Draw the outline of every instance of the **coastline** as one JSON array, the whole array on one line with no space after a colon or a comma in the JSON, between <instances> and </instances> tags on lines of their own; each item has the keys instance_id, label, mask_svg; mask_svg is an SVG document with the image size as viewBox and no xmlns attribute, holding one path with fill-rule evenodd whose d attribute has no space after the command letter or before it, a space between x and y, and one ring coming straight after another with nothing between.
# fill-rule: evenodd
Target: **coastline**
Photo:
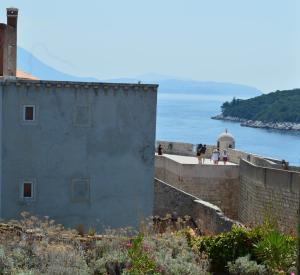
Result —
<instances>
[{"instance_id":1,"label":"coastline","mask_svg":"<svg viewBox=\"0 0 300 275\"><path fill-rule=\"evenodd\" d=\"M211 117L211 119L220 120L239 122L241 126L248 127L256 128L273 129L291 131L300 131L300 123L284 122L266 122L249 120L236 117L226 116L226 117L221 114Z\"/></svg>"}]
</instances>

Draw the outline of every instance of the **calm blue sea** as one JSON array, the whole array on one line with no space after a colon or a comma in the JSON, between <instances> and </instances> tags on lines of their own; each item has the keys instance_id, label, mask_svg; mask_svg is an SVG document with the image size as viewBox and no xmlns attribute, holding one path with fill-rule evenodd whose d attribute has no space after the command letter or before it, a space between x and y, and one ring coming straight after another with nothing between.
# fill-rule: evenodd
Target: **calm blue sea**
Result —
<instances>
[{"instance_id":1,"label":"calm blue sea","mask_svg":"<svg viewBox=\"0 0 300 275\"><path fill-rule=\"evenodd\" d=\"M238 123L225 121L213 120L209 117L220 113L220 107L224 101L233 99L230 97L219 97L199 95L173 94L162 93L158 95L157 126L156 139L161 140L178 141L192 143L215 144L219 134L224 132L225 128L234 135L236 142L236 149L275 158L288 160L290 164L300 166L300 132L293 132L242 127Z\"/></svg>"}]
</instances>

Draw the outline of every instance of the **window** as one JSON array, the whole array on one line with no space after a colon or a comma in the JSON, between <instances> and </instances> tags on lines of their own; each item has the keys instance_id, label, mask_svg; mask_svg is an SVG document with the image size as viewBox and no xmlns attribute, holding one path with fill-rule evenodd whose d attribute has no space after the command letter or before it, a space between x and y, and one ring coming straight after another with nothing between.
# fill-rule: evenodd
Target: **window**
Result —
<instances>
[{"instance_id":1,"label":"window","mask_svg":"<svg viewBox=\"0 0 300 275\"><path fill-rule=\"evenodd\" d=\"M71 200L74 202L89 202L90 200L90 180L86 178L82 179L73 179L72 182L72 189Z\"/></svg>"},{"instance_id":2,"label":"window","mask_svg":"<svg viewBox=\"0 0 300 275\"><path fill-rule=\"evenodd\" d=\"M24 182L23 185L23 197L26 198L33 198L32 182Z\"/></svg>"},{"instance_id":3,"label":"window","mask_svg":"<svg viewBox=\"0 0 300 275\"><path fill-rule=\"evenodd\" d=\"M35 201L37 192L36 191L36 180L34 179L27 178L23 179L20 179L19 186L19 197L21 202L27 203L31 203Z\"/></svg>"},{"instance_id":4,"label":"window","mask_svg":"<svg viewBox=\"0 0 300 275\"><path fill-rule=\"evenodd\" d=\"M35 119L35 106L33 105L25 105L23 108L23 120L26 121L34 121Z\"/></svg>"}]
</instances>

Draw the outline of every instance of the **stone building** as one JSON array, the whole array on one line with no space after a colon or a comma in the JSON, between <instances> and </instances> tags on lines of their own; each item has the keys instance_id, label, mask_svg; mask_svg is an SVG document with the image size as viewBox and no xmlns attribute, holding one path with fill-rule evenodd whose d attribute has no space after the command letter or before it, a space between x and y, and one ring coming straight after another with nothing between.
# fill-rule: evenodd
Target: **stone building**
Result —
<instances>
[{"instance_id":1,"label":"stone building","mask_svg":"<svg viewBox=\"0 0 300 275\"><path fill-rule=\"evenodd\" d=\"M226 150L230 148L230 149L234 149L235 147L235 140L232 134L228 133L227 129L225 129L225 132L219 135L217 142L217 146L221 151L225 149L227 149Z\"/></svg>"},{"instance_id":2,"label":"stone building","mask_svg":"<svg viewBox=\"0 0 300 275\"><path fill-rule=\"evenodd\" d=\"M17 9L7 9L8 20L7 25L1 24L0 40L3 42L0 49L0 168L0 217L6 219L19 218L20 212L25 211L42 216L47 216L69 227L75 227L80 224L100 230L107 226L114 227L137 226L142 218L152 215L153 203L154 151L156 120L157 85L135 84L92 83L47 81L28 79L28 75L22 74L23 78L16 77L16 55Z\"/></svg>"}]
</instances>

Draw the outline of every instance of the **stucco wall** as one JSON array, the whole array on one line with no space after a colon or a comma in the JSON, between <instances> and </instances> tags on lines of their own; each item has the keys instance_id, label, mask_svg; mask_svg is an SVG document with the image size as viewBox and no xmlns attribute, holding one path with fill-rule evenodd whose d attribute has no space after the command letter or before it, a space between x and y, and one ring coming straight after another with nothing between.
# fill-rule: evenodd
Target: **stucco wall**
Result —
<instances>
[{"instance_id":1,"label":"stucco wall","mask_svg":"<svg viewBox=\"0 0 300 275\"><path fill-rule=\"evenodd\" d=\"M239 167L235 165L230 166L214 165L182 164L164 156L156 156L155 161L155 177L203 200L207 201L220 207L226 216L234 219L238 216L239 182Z\"/></svg>"},{"instance_id":2,"label":"stucco wall","mask_svg":"<svg viewBox=\"0 0 300 275\"><path fill-rule=\"evenodd\" d=\"M176 213L179 217L183 217L187 215L191 217L197 225L201 232L205 234L216 234L222 232L229 231L233 224L237 224L236 222L224 216L224 215L220 209L214 205L200 199L194 196L176 188L162 181L155 179L154 187L155 191L154 204L154 215L164 217L168 214Z\"/></svg>"},{"instance_id":3,"label":"stucco wall","mask_svg":"<svg viewBox=\"0 0 300 275\"><path fill-rule=\"evenodd\" d=\"M2 120L2 194L1 201L2 209L1 216L6 219L17 218L21 211L28 211L42 216L47 215L69 227L83 224L86 228L93 227L101 230L105 226L117 227L126 226L137 226L141 218L152 215L153 199L154 155L156 114L156 85L144 85L34 81L12 81L0 82L1 97L3 101ZM32 180L35 185L34 189L35 193L34 201L25 201L20 198L20 186L23 180ZM36 123L26 123L22 121L22 104L32 104L36 106ZM74 191L79 181L84 190Z\"/></svg>"},{"instance_id":4,"label":"stucco wall","mask_svg":"<svg viewBox=\"0 0 300 275\"><path fill-rule=\"evenodd\" d=\"M240 190L239 221L246 224L260 224L266 218L276 219L280 228L285 231L295 230L298 222L300 173L282 170L259 167L252 164L246 161L242 160L240 164Z\"/></svg>"}]
</instances>

